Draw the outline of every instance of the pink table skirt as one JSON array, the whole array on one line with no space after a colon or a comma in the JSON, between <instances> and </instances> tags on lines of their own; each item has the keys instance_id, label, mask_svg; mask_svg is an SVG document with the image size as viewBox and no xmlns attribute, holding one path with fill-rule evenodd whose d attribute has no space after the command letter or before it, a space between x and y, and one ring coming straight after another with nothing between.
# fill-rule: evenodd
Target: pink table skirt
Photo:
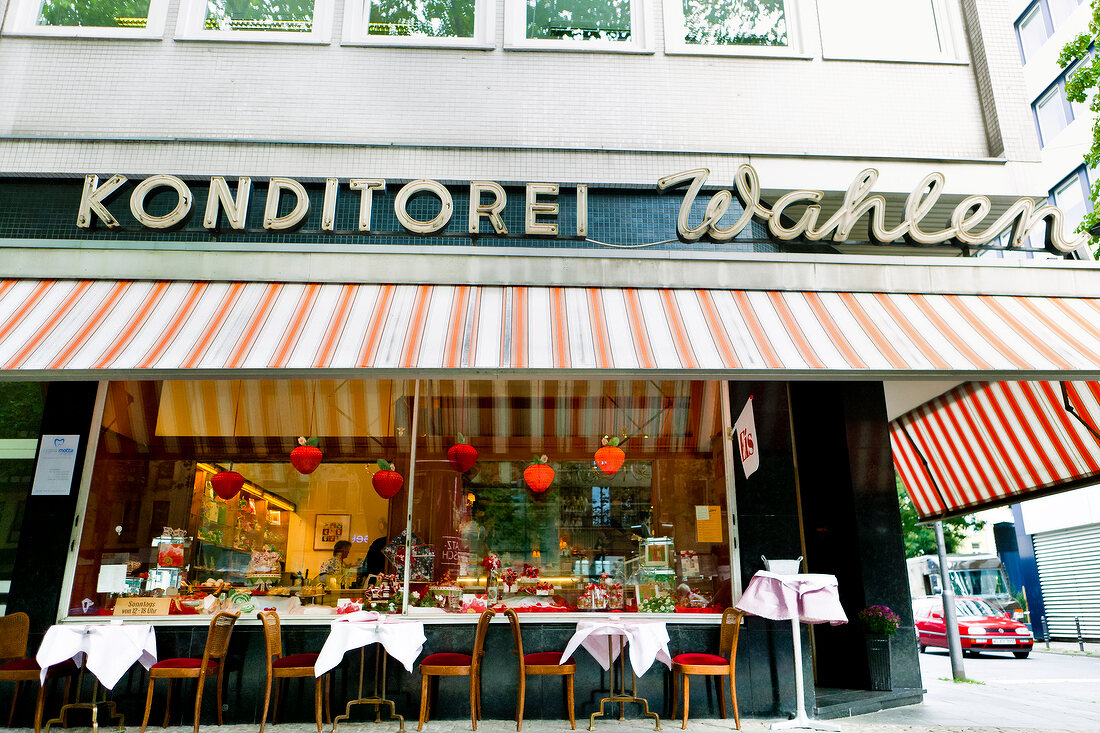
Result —
<instances>
[{"instance_id":1,"label":"pink table skirt","mask_svg":"<svg viewBox=\"0 0 1100 733\"><path fill-rule=\"evenodd\" d=\"M797 618L800 622L813 624L828 623L835 625L847 623L848 619L840 603L836 577L832 575L818 574L779 575L765 571L760 571L755 574L735 607L750 614L777 621Z\"/></svg>"}]
</instances>

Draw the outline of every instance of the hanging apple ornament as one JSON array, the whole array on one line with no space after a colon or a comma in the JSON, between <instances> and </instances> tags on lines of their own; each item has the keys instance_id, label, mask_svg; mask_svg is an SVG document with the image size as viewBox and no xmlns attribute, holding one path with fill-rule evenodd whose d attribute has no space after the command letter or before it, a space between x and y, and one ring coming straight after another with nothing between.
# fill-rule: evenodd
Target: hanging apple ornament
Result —
<instances>
[{"instance_id":1,"label":"hanging apple ornament","mask_svg":"<svg viewBox=\"0 0 1100 733\"><path fill-rule=\"evenodd\" d=\"M401 489L403 485L403 477L393 469L393 465L384 459L379 459L377 463L379 470L374 473L372 477L372 484L374 489L382 498L389 499L396 495Z\"/></svg>"},{"instance_id":2,"label":"hanging apple ornament","mask_svg":"<svg viewBox=\"0 0 1100 733\"><path fill-rule=\"evenodd\" d=\"M461 433L457 433L457 438L456 443L449 448L447 452L447 458L453 468L460 473L464 473L470 469L476 462L478 457L478 452L473 446L467 443L465 436Z\"/></svg>"},{"instance_id":3,"label":"hanging apple ornament","mask_svg":"<svg viewBox=\"0 0 1100 733\"><path fill-rule=\"evenodd\" d=\"M553 469L548 462L548 458L546 455L534 456L533 463L524 470L524 480L533 492L540 493L545 492L549 487L553 480L555 473Z\"/></svg>"},{"instance_id":4,"label":"hanging apple ornament","mask_svg":"<svg viewBox=\"0 0 1100 733\"><path fill-rule=\"evenodd\" d=\"M290 455L290 462L297 471L302 474L309 474L316 470L322 460L322 453L319 448L319 438L311 437L308 440L304 437L298 437L299 446L293 449Z\"/></svg>"},{"instance_id":5,"label":"hanging apple ornament","mask_svg":"<svg viewBox=\"0 0 1100 733\"><path fill-rule=\"evenodd\" d=\"M623 464L625 459L625 452L619 447L620 439L617 437L612 437L604 436L601 442L601 448L597 449L594 455L594 459L597 466L604 474L609 475L615 474Z\"/></svg>"},{"instance_id":6,"label":"hanging apple ornament","mask_svg":"<svg viewBox=\"0 0 1100 733\"><path fill-rule=\"evenodd\" d=\"M230 470L220 470L211 477L211 484L215 493L224 500L229 500L235 497L239 493L243 486L245 479L240 473Z\"/></svg>"}]
</instances>

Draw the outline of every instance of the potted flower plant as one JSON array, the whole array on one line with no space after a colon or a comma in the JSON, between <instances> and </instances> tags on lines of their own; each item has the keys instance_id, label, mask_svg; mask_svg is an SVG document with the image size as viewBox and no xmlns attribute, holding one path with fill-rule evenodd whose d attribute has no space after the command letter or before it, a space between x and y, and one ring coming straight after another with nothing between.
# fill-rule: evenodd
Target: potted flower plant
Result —
<instances>
[{"instance_id":1,"label":"potted flower plant","mask_svg":"<svg viewBox=\"0 0 1100 733\"><path fill-rule=\"evenodd\" d=\"M864 629L872 691L892 691L891 658L890 639L900 626L900 616L888 607L883 605L874 605L859 611L858 617Z\"/></svg>"}]
</instances>

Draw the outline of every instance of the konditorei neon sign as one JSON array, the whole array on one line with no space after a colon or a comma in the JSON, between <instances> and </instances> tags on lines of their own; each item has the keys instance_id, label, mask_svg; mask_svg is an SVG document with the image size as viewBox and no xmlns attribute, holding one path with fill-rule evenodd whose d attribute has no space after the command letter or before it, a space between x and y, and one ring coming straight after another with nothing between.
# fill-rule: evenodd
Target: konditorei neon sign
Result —
<instances>
[{"instance_id":1,"label":"konditorei neon sign","mask_svg":"<svg viewBox=\"0 0 1100 733\"><path fill-rule=\"evenodd\" d=\"M1045 246L1061 252L1073 252L1089 241L1087 233L1068 239L1063 232L1064 214L1057 206L1022 197L991 223L985 223L993 204L986 195L967 196L954 207L946 227L936 228L924 222L943 193L945 178L941 172L930 173L917 184L904 203L902 221L887 228L887 203L883 195L872 193L879 174L874 168L865 169L855 176L839 207L822 221L823 190L794 190L769 203L762 201L758 174L751 165L741 164L734 178L734 187L711 193L701 220L693 221L691 211L711 172L703 167L661 177L656 186L660 192L687 185L677 219L677 238L688 243L704 239L721 242L735 238L754 218L767 224L770 234L780 240L848 242L858 221L866 217L867 239L886 245L902 241L923 245L948 244L960 246L985 246L1011 227L1010 248L1020 247L1040 222L1047 220ZM385 195L386 180L378 178L325 179L320 228L324 232L362 235L372 233L372 215L377 196ZM188 219L194 200L189 184L177 176L160 174L147 177L134 186L129 199L131 215L145 228L157 230L176 228ZM394 213L402 227L411 234L430 235L441 232L451 223L455 206L449 189L437 180L419 179L401 185L393 199ZM272 177L268 182L262 225L264 230L285 231L299 228L309 215L310 201L305 186L292 178ZM231 230L244 230L249 209L252 180L241 176L232 192L224 176L210 177L202 228L219 230L223 217ZM524 236L558 237L562 186L556 183L526 183ZM509 234L502 215L508 199L504 186L492 181L470 181L466 232L480 236L482 218L487 220L496 235ZM111 230L121 225L108 208L108 201L129 181L124 175L114 175L101 184L97 175L86 175L76 225L87 230L99 223ZM350 233L335 231L337 198L344 187L359 195L358 228ZM441 207L429 221L415 218L408 210L409 199L424 192L438 198ZM574 185L577 237L588 237L588 186ZM161 216L148 213L145 203L152 192L161 188L175 190L175 208ZM720 225L735 197L741 202L742 214L728 226ZM281 215L283 196L293 197L293 206Z\"/></svg>"}]
</instances>

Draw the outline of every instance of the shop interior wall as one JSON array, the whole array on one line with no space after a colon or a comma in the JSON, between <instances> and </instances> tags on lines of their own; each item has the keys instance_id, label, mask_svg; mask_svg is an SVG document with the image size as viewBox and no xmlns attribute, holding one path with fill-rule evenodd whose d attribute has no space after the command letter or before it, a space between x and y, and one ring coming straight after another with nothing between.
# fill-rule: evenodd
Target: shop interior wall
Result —
<instances>
[{"instance_id":1,"label":"shop interior wall","mask_svg":"<svg viewBox=\"0 0 1100 733\"><path fill-rule=\"evenodd\" d=\"M814 626L816 684L823 687L866 689L870 682L858 612L866 606L884 604L899 614L902 625L892 641L892 668L894 688L920 688L921 682L909 591L882 382L790 383L793 434L798 469L806 563L804 570L837 575L841 600L851 624L839 626Z\"/></svg>"}]
</instances>

